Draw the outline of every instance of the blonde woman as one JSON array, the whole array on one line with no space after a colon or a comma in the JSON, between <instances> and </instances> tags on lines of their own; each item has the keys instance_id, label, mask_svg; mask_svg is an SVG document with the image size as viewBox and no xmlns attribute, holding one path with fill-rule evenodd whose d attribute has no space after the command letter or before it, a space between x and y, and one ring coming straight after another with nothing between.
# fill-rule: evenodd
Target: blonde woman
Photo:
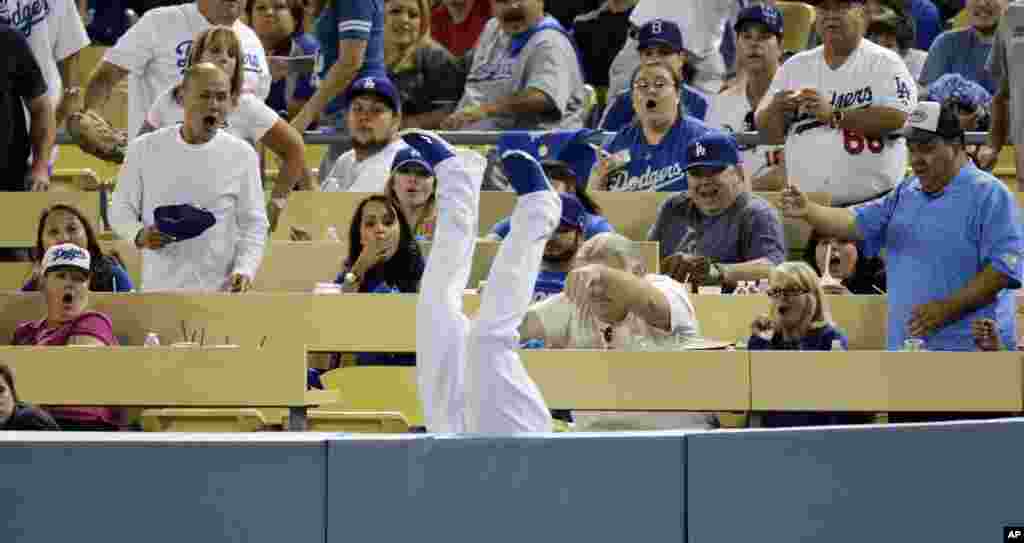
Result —
<instances>
[{"instance_id":1,"label":"blonde woman","mask_svg":"<svg viewBox=\"0 0 1024 543\"><path fill-rule=\"evenodd\" d=\"M417 241L432 241L437 212L436 205L436 177L433 168L425 158L415 149L409 147L397 152L391 168L391 174L386 184L386 191L392 199L410 227L413 235Z\"/></svg>"},{"instance_id":2,"label":"blonde woman","mask_svg":"<svg viewBox=\"0 0 1024 543\"><path fill-rule=\"evenodd\" d=\"M770 314L756 318L752 325L752 335L747 346L751 350L780 350L829 351L840 346L844 351L847 347L847 338L832 322L819 277L806 262L785 262L774 267L769 277L768 295L772 300ZM766 427L779 427L844 424L872 423L873 413L804 412L775 412L763 414L762 425Z\"/></svg>"},{"instance_id":3,"label":"blonde woman","mask_svg":"<svg viewBox=\"0 0 1024 543\"><path fill-rule=\"evenodd\" d=\"M403 128L439 128L442 120L448 116L456 102L460 99L465 79L465 67L444 48L430 37L430 0L385 0L384 58L389 77L395 84L401 95L403 114Z\"/></svg>"},{"instance_id":4,"label":"blonde woman","mask_svg":"<svg viewBox=\"0 0 1024 543\"><path fill-rule=\"evenodd\" d=\"M835 341L839 341L843 349L847 349L847 337L832 324L819 277L811 267L803 262L785 262L774 267L770 273L768 295L772 300L770 315L761 315L752 324L752 335L749 342L749 350L794 350L827 351L832 350Z\"/></svg>"}]
</instances>

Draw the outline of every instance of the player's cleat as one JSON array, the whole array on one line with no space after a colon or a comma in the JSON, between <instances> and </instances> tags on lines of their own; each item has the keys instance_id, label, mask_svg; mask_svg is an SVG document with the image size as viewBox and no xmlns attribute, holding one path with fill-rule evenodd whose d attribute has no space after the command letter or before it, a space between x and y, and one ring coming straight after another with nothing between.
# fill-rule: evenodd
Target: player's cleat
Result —
<instances>
[{"instance_id":1,"label":"player's cleat","mask_svg":"<svg viewBox=\"0 0 1024 543\"><path fill-rule=\"evenodd\" d=\"M451 145L441 138L435 133L429 131L417 129L410 129L404 131L399 134L405 143L418 151L431 166L436 168L437 165L447 159L455 156L455 149Z\"/></svg>"}]
</instances>

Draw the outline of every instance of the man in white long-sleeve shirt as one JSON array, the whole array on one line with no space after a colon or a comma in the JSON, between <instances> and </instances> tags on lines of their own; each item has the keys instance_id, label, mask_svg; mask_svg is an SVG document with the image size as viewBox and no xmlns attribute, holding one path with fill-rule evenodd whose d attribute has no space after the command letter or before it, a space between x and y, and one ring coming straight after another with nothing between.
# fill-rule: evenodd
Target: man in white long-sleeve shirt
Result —
<instances>
[{"instance_id":1,"label":"man in white long-sleeve shirt","mask_svg":"<svg viewBox=\"0 0 1024 543\"><path fill-rule=\"evenodd\" d=\"M159 290L244 291L249 288L262 259L268 224L259 172L258 156L249 144L219 128L237 99L231 92L229 77L215 64L201 63L187 70L184 85L184 124L164 128L137 138L129 146L113 197L110 214L112 224L119 237L133 240L143 252L142 290ZM157 207L190 204L212 212L217 222L196 237L179 241L157 228L153 212Z\"/></svg>"}]
</instances>

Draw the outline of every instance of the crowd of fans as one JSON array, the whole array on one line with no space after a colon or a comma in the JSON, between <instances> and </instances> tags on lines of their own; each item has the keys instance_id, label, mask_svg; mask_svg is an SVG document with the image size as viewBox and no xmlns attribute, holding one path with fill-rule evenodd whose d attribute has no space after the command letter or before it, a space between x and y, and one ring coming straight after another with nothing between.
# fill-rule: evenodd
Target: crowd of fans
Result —
<instances>
[{"instance_id":1,"label":"crowd of fans","mask_svg":"<svg viewBox=\"0 0 1024 543\"><path fill-rule=\"evenodd\" d=\"M103 253L90 220L72 206L54 205L39 220L33 271L23 290L43 293L48 314L17 329L12 343L23 345L115 345L114 322L88 309L88 293L162 290L246 292L258 272L266 241L294 190L367 193L347 222L347 253L335 280L343 293L416 293L450 310L453 302L421 285L440 285L442 266L423 256L419 242L435 241L432 256L455 259L440 291L465 280L464 226L475 224L480 189L518 192L517 210L485 236L530 259L515 281L495 264L489 299L527 297L487 307L474 326L494 325L495 337L453 334L454 349L516 365L503 342L512 337L527 347L621 349L679 348L701 337L690 295L703 286L748 293L754 284L772 299L771 312L751 322L750 349L832 350L849 348L845 334L832 321L825 296L888 294L888 349L901 350L908 340L932 350L996 350L1016 348L1016 300L1024 242L1014 192L990 173L1004 145L1024 138L1021 59L1009 61L1024 23L1024 5L1006 0L814 0L815 19L805 50L784 51L787 22L775 1L722 0L691 2L498 0L204 0L153 7L56 0L37 18L0 10L0 36L11 59L2 77L11 92L0 93L0 164L8 190L49 190L56 130L73 112L101 110L120 81L128 79L128 148L107 213L113 232L145 251L140 285L133 285L117 255ZM647 241L659 242L661 275L647 271L634 242L615 232L599 205L603 192L674 192L651 218ZM470 428L542 429L551 423L536 390L500 380L532 384L521 366L488 385L521 392L526 423L507 413ZM54 427L48 415L17 401L13 373L0 364L0 427ZM451 148L423 129L505 133L498 147L484 153ZM440 376L445 348L434 339L417 355L361 353L359 364L427 364ZM61 428L115 428L121 414L101 408L52 411ZM316 175L306 164L305 130L338 133ZM78 81L76 58L90 39L111 44L89 81ZM814 232L808 247L787 246L783 219L808 223ZM256 143L278 157L279 170L268 202ZM769 417L770 425L852 422L838 414ZM451 406L444 384L437 384L426 410ZM992 131L986 145L965 145L966 131ZM291 240L311 240L315 234L293 226ZM961 10L963 26L951 28L950 18ZM735 133L759 132L754 145ZM436 414L438 428L458 427ZM524 241L517 228L541 237Z\"/></svg>"}]
</instances>

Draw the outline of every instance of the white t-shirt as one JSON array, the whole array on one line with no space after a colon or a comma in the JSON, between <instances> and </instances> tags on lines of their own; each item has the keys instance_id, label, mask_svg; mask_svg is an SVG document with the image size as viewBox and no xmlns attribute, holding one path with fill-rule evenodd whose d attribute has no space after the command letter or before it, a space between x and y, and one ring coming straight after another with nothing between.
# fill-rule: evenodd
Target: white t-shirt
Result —
<instances>
[{"instance_id":1,"label":"white t-shirt","mask_svg":"<svg viewBox=\"0 0 1024 543\"><path fill-rule=\"evenodd\" d=\"M47 1L41 0L0 0L0 20L7 22L26 38L48 86L47 96L51 98L55 108L62 98L63 84L57 62L67 58L91 44L74 2L70 0Z\"/></svg>"},{"instance_id":2,"label":"white t-shirt","mask_svg":"<svg viewBox=\"0 0 1024 543\"><path fill-rule=\"evenodd\" d=\"M612 326L593 319L589 322L581 321L574 304L566 298L564 293L550 297L532 306L529 311L537 316L544 331L545 347L553 349L561 348L578 349L605 349L626 350L640 338L656 344L675 342L674 334L690 337L699 337L699 327L692 304L683 286L668 276L650 274L643 277L666 296L670 307L672 331L665 331L651 325L632 312L620 323ZM611 342L605 342L604 331L611 326Z\"/></svg>"},{"instance_id":3,"label":"white t-shirt","mask_svg":"<svg viewBox=\"0 0 1024 543\"><path fill-rule=\"evenodd\" d=\"M150 108L160 93L180 83L192 42L197 35L212 25L199 11L195 3L163 7L150 10L118 40L117 44L106 52L104 60L129 71L129 106L127 130L129 134L137 134ZM265 99L270 91L271 77L263 47L253 30L240 21L236 21L233 27L241 42L243 55L244 83L243 90Z\"/></svg>"},{"instance_id":4,"label":"white t-shirt","mask_svg":"<svg viewBox=\"0 0 1024 543\"><path fill-rule=\"evenodd\" d=\"M216 223L198 237L172 243L161 250L144 250L141 289L147 291L168 290L216 291L225 289L231 273L241 273L253 278L261 262L269 224L266 214L257 154L251 145L221 130L208 143L197 145L188 144L180 137L180 127L172 126L138 137L130 143L111 202L110 217L113 228L122 239L134 239L140 229L155 222L154 211L158 206L189 203L210 210L216 217Z\"/></svg>"},{"instance_id":5,"label":"white t-shirt","mask_svg":"<svg viewBox=\"0 0 1024 543\"><path fill-rule=\"evenodd\" d=\"M903 178L907 163L906 141L902 138L877 140L870 140L850 131L834 129L817 121L813 116L801 112L788 127L785 149L788 180L805 191L818 191L831 193L834 204L847 204L866 200L890 189ZM902 58L897 53L862 38L861 43L841 67L833 71L825 62L823 46L794 55L780 68L762 102L766 104L777 91L814 88L831 101L834 108L848 111L875 106L897 109L909 114L917 105L917 86Z\"/></svg>"},{"instance_id":6,"label":"white t-shirt","mask_svg":"<svg viewBox=\"0 0 1024 543\"><path fill-rule=\"evenodd\" d=\"M925 51L918 49L908 49L903 57L909 71L915 81L919 81L922 72L927 59L928 53Z\"/></svg>"},{"instance_id":7,"label":"white t-shirt","mask_svg":"<svg viewBox=\"0 0 1024 543\"><path fill-rule=\"evenodd\" d=\"M711 95L709 107L705 121L706 125L732 133L738 133L753 131L752 120L754 107L749 103L745 89L742 85L732 87L723 93ZM753 147L745 148L741 147L742 152L743 168L749 179L762 174L765 169L779 163L783 149L783 145L760 145Z\"/></svg>"},{"instance_id":8,"label":"white t-shirt","mask_svg":"<svg viewBox=\"0 0 1024 543\"><path fill-rule=\"evenodd\" d=\"M377 153L361 161L356 161L355 150L349 150L338 159L323 183L322 192L383 192L390 175L391 168L395 155L407 145L400 139L396 139Z\"/></svg>"},{"instance_id":9,"label":"white t-shirt","mask_svg":"<svg viewBox=\"0 0 1024 543\"><path fill-rule=\"evenodd\" d=\"M239 98L238 107L227 116L227 125L225 130L237 137L251 143L259 142L263 137L280 118L278 114L271 109L261 100L254 95L246 93ZM174 97L173 87L160 95L150 109L146 119L147 123L157 129L183 122L184 116L183 106Z\"/></svg>"}]
</instances>

